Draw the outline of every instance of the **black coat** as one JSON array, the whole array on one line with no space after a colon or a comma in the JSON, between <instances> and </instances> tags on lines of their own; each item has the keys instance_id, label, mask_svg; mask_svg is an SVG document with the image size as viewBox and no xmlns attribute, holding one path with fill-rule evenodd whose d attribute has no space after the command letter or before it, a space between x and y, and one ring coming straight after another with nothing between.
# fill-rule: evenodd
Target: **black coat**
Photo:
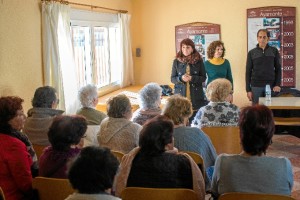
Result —
<instances>
[{"instance_id":1,"label":"black coat","mask_svg":"<svg viewBox=\"0 0 300 200\"><path fill-rule=\"evenodd\" d=\"M194 64L189 64L190 66L190 74L192 78L190 82L190 90L191 100L193 107L194 110L198 110L200 107L204 106L206 101L205 101L203 89L202 84L206 79L206 74L203 62L202 60L201 60ZM182 96L186 96L186 82L183 82L181 78L186 72L186 70L187 64L181 62L176 59L173 62L171 78L171 82L175 84L174 89L174 94L181 94Z\"/></svg>"}]
</instances>

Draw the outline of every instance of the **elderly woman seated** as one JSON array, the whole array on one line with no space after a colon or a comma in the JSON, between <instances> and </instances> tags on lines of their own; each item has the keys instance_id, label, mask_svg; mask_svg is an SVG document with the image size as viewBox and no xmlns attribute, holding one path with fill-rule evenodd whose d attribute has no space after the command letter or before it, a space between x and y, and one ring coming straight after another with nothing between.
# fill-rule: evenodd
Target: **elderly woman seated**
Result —
<instances>
[{"instance_id":1,"label":"elderly woman seated","mask_svg":"<svg viewBox=\"0 0 300 200\"><path fill-rule=\"evenodd\" d=\"M291 191L293 186L293 175L291 163L286 157L274 157L265 155L271 142L275 129L272 111L265 106L259 105L246 107L242 110L239 123L240 135L240 139L243 151L239 154L233 155L222 154L217 157L212 183L212 193L217 197L223 193L232 192L259 193L272 194L291 195Z\"/></svg>"},{"instance_id":2,"label":"elderly woman seated","mask_svg":"<svg viewBox=\"0 0 300 200\"><path fill-rule=\"evenodd\" d=\"M77 112L76 114L84 116L86 118L88 125L100 125L101 121L105 118L108 117L104 113L95 109L98 103L98 95L96 86L89 84L87 85L82 87L79 91L78 96L82 106Z\"/></svg>"},{"instance_id":3,"label":"elderly woman seated","mask_svg":"<svg viewBox=\"0 0 300 200\"><path fill-rule=\"evenodd\" d=\"M77 200L81 199L100 200L120 200L120 198L115 197L111 195L111 190L113 183L113 181L119 165L117 158L111 153L109 149L105 148L95 147L94 146L83 148L81 152L77 158L71 163L70 168L68 172L68 178L73 188L78 191L69 196L66 200Z\"/></svg>"},{"instance_id":4,"label":"elderly woman seated","mask_svg":"<svg viewBox=\"0 0 300 200\"><path fill-rule=\"evenodd\" d=\"M230 94L232 90L232 86L229 80L223 78L219 78L209 83L206 90L206 94L207 98L210 102L205 106L201 107L198 111L192 122L191 126L198 127L200 128L206 126L237 126L239 117L240 110L236 105L229 103L226 99Z\"/></svg>"},{"instance_id":5,"label":"elderly woman seated","mask_svg":"<svg viewBox=\"0 0 300 200\"><path fill-rule=\"evenodd\" d=\"M206 181L205 179L206 185L206 190L210 190L210 179L207 178L212 176L212 167L214 166L217 155L216 151L209 137L205 134L198 128L187 126L189 119L193 112L192 107L190 100L185 97L178 95L173 95L168 99L166 104L163 110L163 114L173 121L174 125L174 139L175 147L180 151L189 151L197 153L203 157L204 163L204 167L207 172Z\"/></svg>"},{"instance_id":6,"label":"elderly woman seated","mask_svg":"<svg viewBox=\"0 0 300 200\"><path fill-rule=\"evenodd\" d=\"M6 200L18 199L29 200L32 196L32 176L31 169L33 162L32 156L34 155L32 150L31 145L27 137L20 132L24 125L25 117L22 105L24 99L14 96L9 96L5 97L0 97L0 186L4 192ZM36 155L35 158L36 161Z\"/></svg>"},{"instance_id":7,"label":"elderly woman seated","mask_svg":"<svg viewBox=\"0 0 300 200\"><path fill-rule=\"evenodd\" d=\"M87 123L85 118L79 115L70 116L66 115L55 117L52 124L49 129L48 136L51 145L44 149L44 151L40 158L39 163L40 170L39 171L40 176L56 178L67 178L67 174L66 170L68 161L76 156L80 153L80 148L77 147L81 140L83 138L87 128Z\"/></svg>"},{"instance_id":8,"label":"elderly woman seated","mask_svg":"<svg viewBox=\"0 0 300 200\"><path fill-rule=\"evenodd\" d=\"M199 168L192 158L185 154L178 154L177 149L174 149L173 128L173 122L166 117L162 115L155 117L145 123L141 132L139 143L139 147L135 148L129 153L124 156L121 162L119 172L116 178L116 196L120 196L125 187L138 187L161 188L186 188L193 189L196 193L199 199L204 199L205 193L203 177Z\"/></svg>"},{"instance_id":9,"label":"elderly woman seated","mask_svg":"<svg viewBox=\"0 0 300 200\"><path fill-rule=\"evenodd\" d=\"M109 148L113 150L119 151L123 153L127 153L133 149L138 146L139 134L142 127L138 124L131 121L130 120L132 116L132 112L131 105L129 98L125 95L121 94L116 96L109 99L107 103L107 113L108 117L103 120L100 126L100 129L98 135L98 141L100 146Z\"/></svg>"},{"instance_id":10,"label":"elderly woman seated","mask_svg":"<svg viewBox=\"0 0 300 200\"><path fill-rule=\"evenodd\" d=\"M161 110L160 105L161 101L162 89L159 84L155 83L147 83L139 92L139 106L140 108L133 113L132 121L142 125L146 122L145 121L154 117L161 114Z\"/></svg>"}]
</instances>

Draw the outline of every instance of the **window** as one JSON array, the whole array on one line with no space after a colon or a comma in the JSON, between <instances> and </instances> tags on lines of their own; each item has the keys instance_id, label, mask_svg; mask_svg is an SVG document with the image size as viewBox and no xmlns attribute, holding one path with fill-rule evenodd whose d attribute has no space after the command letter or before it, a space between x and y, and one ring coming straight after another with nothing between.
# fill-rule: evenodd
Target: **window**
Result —
<instances>
[{"instance_id":1,"label":"window","mask_svg":"<svg viewBox=\"0 0 300 200\"><path fill-rule=\"evenodd\" d=\"M120 30L118 24L115 19L117 15L111 14L102 14L83 11L76 11L76 13L71 14L71 34L76 67L78 74L78 85L82 86L90 83L96 85L99 89L108 90L114 86L119 85L121 76L120 61ZM107 16L114 16L111 20L107 19ZM97 16L96 19L92 16ZM77 19L72 19L72 16ZM91 17L89 19L85 16Z\"/></svg>"}]
</instances>

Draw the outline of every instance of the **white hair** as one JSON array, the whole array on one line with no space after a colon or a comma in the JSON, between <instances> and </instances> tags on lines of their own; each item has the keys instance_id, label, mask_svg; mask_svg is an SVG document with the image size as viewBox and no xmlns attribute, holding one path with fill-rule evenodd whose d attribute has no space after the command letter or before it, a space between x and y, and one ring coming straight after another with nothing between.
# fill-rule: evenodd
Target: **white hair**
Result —
<instances>
[{"instance_id":1,"label":"white hair","mask_svg":"<svg viewBox=\"0 0 300 200\"><path fill-rule=\"evenodd\" d=\"M149 83L145 85L139 92L140 107L143 109L148 109L155 108L159 105L162 93L162 89L159 84L155 83Z\"/></svg>"},{"instance_id":2,"label":"white hair","mask_svg":"<svg viewBox=\"0 0 300 200\"><path fill-rule=\"evenodd\" d=\"M82 106L85 107L90 107L94 108L95 107L93 103L94 99L97 98L98 98L97 87L94 85L89 84L85 86L81 87L78 93L78 96Z\"/></svg>"}]
</instances>

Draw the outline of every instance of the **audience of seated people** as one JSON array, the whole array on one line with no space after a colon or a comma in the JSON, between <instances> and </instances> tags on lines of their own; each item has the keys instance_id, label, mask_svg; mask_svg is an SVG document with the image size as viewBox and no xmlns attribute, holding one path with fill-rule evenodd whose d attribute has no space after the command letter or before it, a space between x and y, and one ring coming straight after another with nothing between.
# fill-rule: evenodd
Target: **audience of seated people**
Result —
<instances>
[{"instance_id":1,"label":"audience of seated people","mask_svg":"<svg viewBox=\"0 0 300 200\"><path fill-rule=\"evenodd\" d=\"M77 146L80 142L86 131L87 127L87 123L85 118L79 115L70 116L68 115L63 115L57 116L53 119L53 122L49 129L48 136L51 145L44 149L44 151L40 158L39 163L39 175L41 176L55 178L67 178L67 173L66 173L68 161L73 158L79 154L81 149Z\"/></svg>"},{"instance_id":2,"label":"audience of seated people","mask_svg":"<svg viewBox=\"0 0 300 200\"><path fill-rule=\"evenodd\" d=\"M131 121L130 120L132 116L132 111L131 104L129 98L125 95L121 94L110 98L107 102L107 113L108 117L104 119L101 123L100 128L98 135L98 141L100 146L109 148L113 150L119 151L123 153L127 153L134 148L138 146L139 134L142 127L138 124Z\"/></svg>"},{"instance_id":3,"label":"audience of seated people","mask_svg":"<svg viewBox=\"0 0 300 200\"><path fill-rule=\"evenodd\" d=\"M89 84L87 85L82 87L79 91L78 96L82 106L77 112L76 114L84 116L86 118L88 125L100 125L101 121L108 116L102 112L95 109L98 103L98 96L97 87L93 85Z\"/></svg>"},{"instance_id":4,"label":"audience of seated people","mask_svg":"<svg viewBox=\"0 0 300 200\"><path fill-rule=\"evenodd\" d=\"M190 101L185 97L178 95L172 95L167 101L162 113L167 117L173 121L174 125L174 133L175 147L180 151L189 151L194 152L199 154L203 157L204 163L204 167L208 173L205 180L206 184L206 189L209 190L210 182L209 178L212 174L212 170L209 170L214 166L217 155L216 151L209 137L205 134L198 128L192 127L187 126L189 118L193 114L192 105Z\"/></svg>"},{"instance_id":5,"label":"audience of seated people","mask_svg":"<svg viewBox=\"0 0 300 200\"><path fill-rule=\"evenodd\" d=\"M46 146L50 144L47 136L48 130L52 122L54 117L58 115L61 115L64 111L56 109L60 100L57 97L56 91L53 87L47 86L43 86L45 87L40 87L35 91L34 96L32 100L32 104L33 108L29 109L27 113L28 116L25 122L23 131L29 138L32 143L35 144Z\"/></svg>"},{"instance_id":6,"label":"audience of seated people","mask_svg":"<svg viewBox=\"0 0 300 200\"><path fill-rule=\"evenodd\" d=\"M25 117L22 105L23 99L13 96L8 96L6 97L0 97L0 185L5 195L6 200L15 200L22 199L27 200L31 199L32 191L32 177L31 168L33 163L32 158L33 154L36 157L33 152L29 141L27 137L20 132L24 125Z\"/></svg>"},{"instance_id":7,"label":"audience of seated people","mask_svg":"<svg viewBox=\"0 0 300 200\"><path fill-rule=\"evenodd\" d=\"M275 157L267 156L266 153L269 146L272 142L272 139L275 129L272 111L265 106L261 105L253 106L245 107L241 112L239 123L241 145L243 150L240 154L234 155L223 154L219 155L216 161L215 166L212 183L212 189L213 195L217 197L223 193L232 192L260 193L271 194L291 195L291 191L293 186L293 175L291 163L286 157Z\"/></svg>"},{"instance_id":8,"label":"audience of seated people","mask_svg":"<svg viewBox=\"0 0 300 200\"><path fill-rule=\"evenodd\" d=\"M45 149L39 161L39 175L44 177L61 178L69 178L72 185L78 192L69 196L66 200L87 199L105 199L118 200L125 187L182 188L194 189L199 199L204 199L205 191L211 189L214 198L218 198L222 193L231 192L264 193L290 195L293 187L293 175L291 163L287 158L266 156L267 149L271 143L275 128L272 112L265 106L259 105L244 107L241 112L237 106L225 101L231 90L231 83L225 79L216 79L208 85L206 93L210 103L199 110L193 122L193 127L189 127L189 117L193 114L191 102L186 98L179 95L174 95L169 98L162 112L159 107L161 91L161 87L155 83L149 83L140 91L141 107L133 118L129 99L124 95L118 95L109 99L107 103L107 118L103 119L106 114L93 115L98 100L96 86L89 85L80 89L79 96L83 107L78 111L78 115L60 115L64 112L56 109L58 102L57 96L54 88L48 86L37 88L32 102L33 108L28 111L29 118L25 121L22 104L24 100L16 96L0 97L0 185L7 200L22 199L32 199L33 195L31 183L38 170L36 155L26 134L38 144L44 145L50 141L50 145ZM240 131L240 138L243 151L239 154L235 155L222 154L218 156L209 138L197 127L221 125L237 125L237 120ZM88 125L96 125L102 121L98 135L98 141L101 147L87 147L82 150L79 145L85 135ZM179 151L189 151L198 153L203 157L205 166L209 173L213 171L211 186L209 178L204 181L199 168L190 156ZM118 161L113 155L108 148L126 153L121 162L116 178L114 180L118 167ZM115 192L117 197L111 196ZM113 185L114 191L110 192ZM44 139L46 132L48 137Z\"/></svg>"},{"instance_id":9,"label":"audience of seated people","mask_svg":"<svg viewBox=\"0 0 300 200\"><path fill-rule=\"evenodd\" d=\"M203 177L199 168L192 158L186 154L179 154L175 148L174 150L173 126L173 122L166 117L161 115L159 115L151 119L144 124L140 134L139 146L124 156L121 162L118 174L117 175L115 184L116 196L120 196L125 187L138 187L161 188L186 188L193 189L196 193L199 199L204 199L205 193L205 187Z\"/></svg>"},{"instance_id":10,"label":"audience of seated people","mask_svg":"<svg viewBox=\"0 0 300 200\"><path fill-rule=\"evenodd\" d=\"M159 84L155 83L147 83L139 92L139 109L136 110L133 114L132 121L142 125L149 119L161 114L162 109L161 111L160 105L161 103L162 89Z\"/></svg>"},{"instance_id":11,"label":"audience of seated people","mask_svg":"<svg viewBox=\"0 0 300 200\"><path fill-rule=\"evenodd\" d=\"M120 198L111 195L111 190L113 183L114 178L116 173L119 166L119 163L116 157L111 153L109 149L105 148L95 147L92 146L83 148L79 155L70 163L68 173L68 178L73 188L78 191L69 196L66 200L82 200L86 199L101 200L120 200Z\"/></svg>"},{"instance_id":12,"label":"audience of seated people","mask_svg":"<svg viewBox=\"0 0 300 200\"><path fill-rule=\"evenodd\" d=\"M240 112L239 108L235 105L227 101L226 98L230 96L231 91L232 93L232 85L230 81L224 78L215 79L215 80L208 84L206 91L206 96L209 101L208 105L201 107L198 111L192 122L192 126L200 128L206 126L212 127L210 126L237 126Z\"/></svg>"}]
</instances>

